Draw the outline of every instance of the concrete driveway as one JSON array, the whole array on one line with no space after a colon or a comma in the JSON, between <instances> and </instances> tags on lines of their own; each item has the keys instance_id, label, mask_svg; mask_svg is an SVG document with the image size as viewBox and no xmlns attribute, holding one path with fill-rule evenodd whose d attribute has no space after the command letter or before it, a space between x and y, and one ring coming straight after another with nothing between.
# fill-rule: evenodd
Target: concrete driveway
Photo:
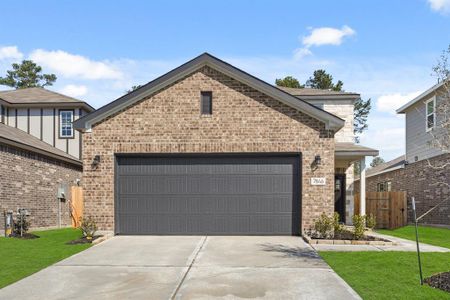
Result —
<instances>
[{"instance_id":1,"label":"concrete driveway","mask_svg":"<svg viewBox=\"0 0 450 300\"><path fill-rule=\"evenodd\" d=\"M100 244L60 262L5 288L0 291L0 299L212 299L217 298L240 299L254 299L258 298L273 299L361 299L300 237L202 236L117 236Z\"/></svg>"}]
</instances>

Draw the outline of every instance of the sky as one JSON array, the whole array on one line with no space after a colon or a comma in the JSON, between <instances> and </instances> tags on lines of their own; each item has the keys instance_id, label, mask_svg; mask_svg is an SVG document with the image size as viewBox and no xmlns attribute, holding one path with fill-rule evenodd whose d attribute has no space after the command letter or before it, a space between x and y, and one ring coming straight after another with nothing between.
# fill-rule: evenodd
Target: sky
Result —
<instances>
[{"instance_id":1,"label":"sky","mask_svg":"<svg viewBox=\"0 0 450 300\"><path fill-rule=\"evenodd\" d=\"M209 1L192 0L188 1L25 1L15 0L2 3L2 18L3 28L0 32L0 76L4 76L13 62L31 59L43 67L44 72L57 74L58 80L49 89L84 100L97 108L123 95L131 86L146 83L204 52L208 52L270 83L274 83L275 79L289 75L305 82L315 69L324 69L333 75L334 79L344 81L344 91L361 93L362 99L372 99L372 110L368 121L369 129L361 136L361 144L378 149L382 158L389 160L404 154L404 116L395 114L396 109L436 83L436 79L431 74L439 56L450 44L450 0L296 1L239 0ZM0 90L8 89L0 85Z\"/></svg>"}]
</instances>

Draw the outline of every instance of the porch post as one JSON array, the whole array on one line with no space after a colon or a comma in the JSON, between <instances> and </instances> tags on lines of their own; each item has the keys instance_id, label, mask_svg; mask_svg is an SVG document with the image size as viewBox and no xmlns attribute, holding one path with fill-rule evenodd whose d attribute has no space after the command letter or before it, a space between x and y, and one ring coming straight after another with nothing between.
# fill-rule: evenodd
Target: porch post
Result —
<instances>
[{"instance_id":1,"label":"porch post","mask_svg":"<svg viewBox=\"0 0 450 300\"><path fill-rule=\"evenodd\" d=\"M361 216L366 215L366 174L365 157L363 157L360 161L360 211L359 213Z\"/></svg>"}]
</instances>

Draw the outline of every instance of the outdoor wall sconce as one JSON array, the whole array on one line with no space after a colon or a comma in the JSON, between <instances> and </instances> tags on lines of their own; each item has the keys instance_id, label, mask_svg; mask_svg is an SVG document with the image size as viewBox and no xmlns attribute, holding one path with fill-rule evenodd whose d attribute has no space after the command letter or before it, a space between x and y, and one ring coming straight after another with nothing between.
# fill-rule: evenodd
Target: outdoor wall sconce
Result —
<instances>
[{"instance_id":1,"label":"outdoor wall sconce","mask_svg":"<svg viewBox=\"0 0 450 300\"><path fill-rule=\"evenodd\" d=\"M101 160L100 155L95 155L94 159L93 160L91 165L93 169L96 169Z\"/></svg>"},{"instance_id":2,"label":"outdoor wall sconce","mask_svg":"<svg viewBox=\"0 0 450 300\"><path fill-rule=\"evenodd\" d=\"M316 155L314 158L313 162L311 164L311 168L313 171L316 170L321 163L321 159L320 155Z\"/></svg>"},{"instance_id":3,"label":"outdoor wall sconce","mask_svg":"<svg viewBox=\"0 0 450 300\"><path fill-rule=\"evenodd\" d=\"M320 155L316 155L314 159L314 163L317 167L318 166L321 164L321 159Z\"/></svg>"}]
</instances>

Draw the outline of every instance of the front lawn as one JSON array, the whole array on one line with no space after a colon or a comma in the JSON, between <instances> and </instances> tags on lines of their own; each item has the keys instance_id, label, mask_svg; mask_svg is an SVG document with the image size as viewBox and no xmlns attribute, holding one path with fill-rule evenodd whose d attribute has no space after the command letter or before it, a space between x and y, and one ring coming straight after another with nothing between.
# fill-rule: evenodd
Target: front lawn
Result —
<instances>
[{"instance_id":1,"label":"front lawn","mask_svg":"<svg viewBox=\"0 0 450 300\"><path fill-rule=\"evenodd\" d=\"M419 226L418 230L419 234L419 241L427 244L449 248L450 248L450 229L440 228L433 227ZM415 230L413 224L408 226L403 227L393 230L384 230L382 229L376 231L380 233L384 234L415 241Z\"/></svg>"},{"instance_id":2,"label":"front lawn","mask_svg":"<svg viewBox=\"0 0 450 300\"><path fill-rule=\"evenodd\" d=\"M36 239L24 240L13 238L0 238L0 288L1 288L36 272L46 267L72 255L88 248L90 244L66 245L67 242L81 237L81 231L70 228L64 229L51 230L34 232L33 233L41 237Z\"/></svg>"},{"instance_id":3,"label":"front lawn","mask_svg":"<svg viewBox=\"0 0 450 300\"><path fill-rule=\"evenodd\" d=\"M450 299L450 293L435 289L425 285L420 287L416 252L320 252L320 254L331 267L364 299ZM450 253L422 253L422 257L424 278L439 272L450 271Z\"/></svg>"}]
</instances>

